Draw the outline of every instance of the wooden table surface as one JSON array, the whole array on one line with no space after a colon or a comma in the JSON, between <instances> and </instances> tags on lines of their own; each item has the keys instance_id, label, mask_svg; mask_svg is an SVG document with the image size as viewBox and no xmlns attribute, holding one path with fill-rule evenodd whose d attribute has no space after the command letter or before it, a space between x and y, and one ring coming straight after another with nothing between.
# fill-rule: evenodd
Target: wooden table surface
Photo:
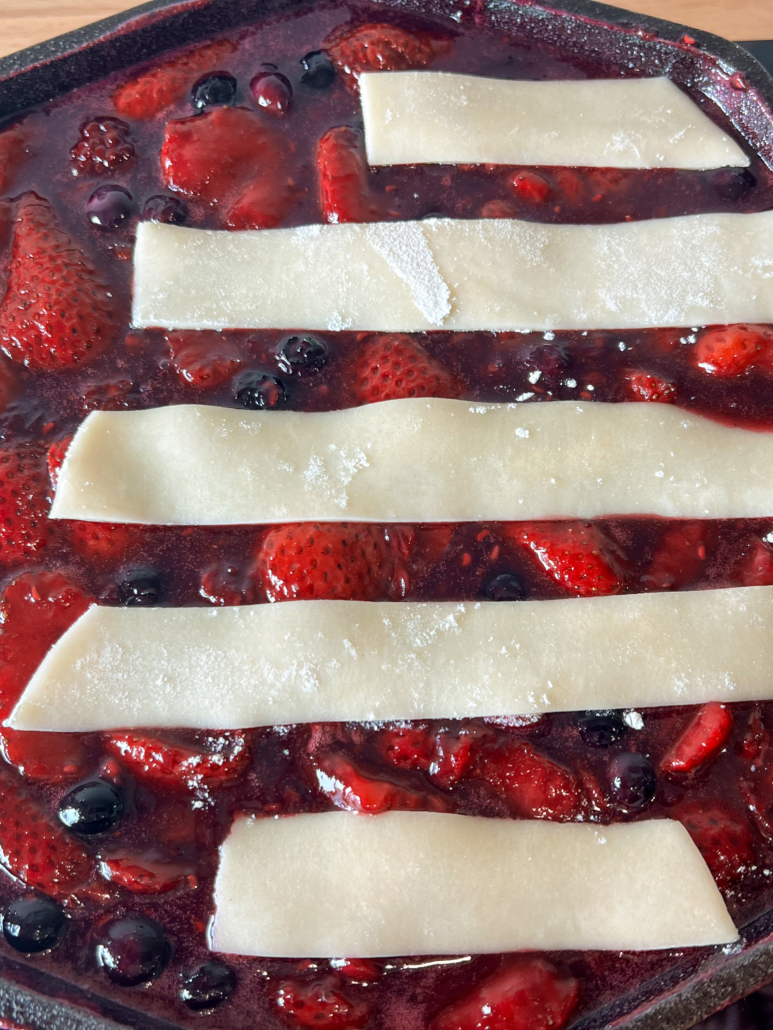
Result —
<instances>
[{"instance_id":1,"label":"wooden table surface","mask_svg":"<svg viewBox=\"0 0 773 1030\"><path fill-rule=\"evenodd\" d=\"M133 0L0 0L0 56L134 6ZM607 0L615 5L677 21L735 39L773 39L773 0L627 0L623 2Z\"/></svg>"}]
</instances>

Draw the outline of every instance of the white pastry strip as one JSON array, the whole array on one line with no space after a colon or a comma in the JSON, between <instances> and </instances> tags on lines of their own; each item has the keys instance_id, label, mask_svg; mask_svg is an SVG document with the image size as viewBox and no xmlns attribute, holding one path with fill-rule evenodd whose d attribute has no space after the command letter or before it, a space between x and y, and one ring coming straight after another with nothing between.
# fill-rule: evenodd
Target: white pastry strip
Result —
<instances>
[{"instance_id":1,"label":"white pastry strip","mask_svg":"<svg viewBox=\"0 0 773 1030\"><path fill-rule=\"evenodd\" d=\"M753 214L707 214L606 225L559 225L498 219L346 224L241 232L210 231L141 222L136 233L133 324L184 329L291 327L310 330L424 331L440 328L460 330L540 330L665 327L740 322L773 322L773 211Z\"/></svg>"},{"instance_id":2,"label":"white pastry strip","mask_svg":"<svg viewBox=\"0 0 773 1030\"><path fill-rule=\"evenodd\" d=\"M480 717L769 699L773 664L773 586L528 602L406 602L302 601L224 608L135 608L91 607L48 652L7 722L15 729L85 733L122 727L184 727L224 729L324 721L358 721Z\"/></svg>"},{"instance_id":3,"label":"white pastry strip","mask_svg":"<svg viewBox=\"0 0 773 1030\"><path fill-rule=\"evenodd\" d=\"M750 164L742 149L669 79L665 77L574 81L538 81L506 80L443 72L400 71L361 74L359 81L368 159L371 165L435 163L478 163L532 165L599 166L634 169L658 168L705 169Z\"/></svg>"},{"instance_id":4,"label":"white pastry strip","mask_svg":"<svg viewBox=\"0 0 773 1030\"><path fill-rule=\"evenodd\" d=\"M294 957L430 955L506 952L524 949L586 949L645 950L729 943L739 936L701 854L680 822L663 820L606 826L492 819L433 813L396 812L373 816L334 812L237 821L223 845L215 888L216 912L211 930L211 950L235 954Z\"/></svg>"},{"instance_id":5,"label":"white pastry strip","mask_svg":"<svg viewBox=\"0 0 773 1030\"><path fill-rule=\"evenodd\" d=\"M578 518L637 514L699 518L773 516L773 435L730 427L664 404L618 404L562 402L487 405L447 399L403 399L326 413L264 412L190 405L126 412L94 412L80 425L61 471L51 517L147 524L253 524L283 521L443 521Z\"/></svg>"}]
</instances>

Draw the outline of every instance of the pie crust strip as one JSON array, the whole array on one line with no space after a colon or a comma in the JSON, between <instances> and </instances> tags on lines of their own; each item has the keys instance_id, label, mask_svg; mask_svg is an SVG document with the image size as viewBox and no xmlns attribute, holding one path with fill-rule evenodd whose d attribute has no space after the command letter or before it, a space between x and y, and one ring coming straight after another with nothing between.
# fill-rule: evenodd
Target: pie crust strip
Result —
<instances>
[{"instance_id":1,"label":"pie crust strip","mask_svg":"<svg viewBox=\"0 0 773 1030\"><path fill-rule=\"evenodd\" d=\"M773 515L773 435L727 426L664 404L622 404L559 402L535 404L482 404L446 399L403 399L332 412L257 412L211 406L179 405L141 411L93 411L78 429L59 476L51 517L103 522L187 525L257 524L284 521L455 521L572 518L646 514L674 518L767 517Z\"/></svg>"},{"instance_id":2,"label":"pie crust strip","mask_svg":"<svg viewBox=\"0 0 773 1030\"><path fill-rule=\"evenodd\" d=\"M293 723L513 716L561 711L598 710L770 699L773 661L773 586L526 602L367 602L324 600L219 608L129 608L92 606L48 652L7 722L17 730L86 732L135 727L230 729Z\"/></svg>"},{"instance_id":3,"label":"pie crust strip","mask_svg":"<svg viewBox=\"0 0 773 1030\"><path fill-rule=\"evenodd\" d=\"M440 328L464 331L618 329L773 321L773 212L746 214L704 214L604 225L565 225L498 219L342 224L241 232L203 230L146 222L137 225L133 319L135 326L183 329L276 328L421 332Z\"/></svg>"},{"instance_id":4,"label":"pie crust strip","mask_svg":"<svg viewBox=\"0 0 773 1030\"><path fill-rule=\"evenodd\" d=\"M511 952L523 949L649 950L729 943L739 936L709 870L685 828L677 821L657 820L607 826L493 819L434 813L394 812L373 816L332 812L285 817L237 820L223 846L215 888L216 909L210 943L212 950L233 954L286 957L368 957Z\"/></svg>"},{"instance_id":5,"label":"pie crust strip","mask_svg":"<svg viewBox=\"0 0 773 1030\"><path fill-rule=\"evenodd\" d=\"M398 71L361 74L359 81L368 160L371 165L482 163L512 165L594 166L636 169L656 168L701 169L749 165L749 160L740 147L667 77L611 80L551 81L507 80L444 72Z\"/></svg>"}]
</instances>

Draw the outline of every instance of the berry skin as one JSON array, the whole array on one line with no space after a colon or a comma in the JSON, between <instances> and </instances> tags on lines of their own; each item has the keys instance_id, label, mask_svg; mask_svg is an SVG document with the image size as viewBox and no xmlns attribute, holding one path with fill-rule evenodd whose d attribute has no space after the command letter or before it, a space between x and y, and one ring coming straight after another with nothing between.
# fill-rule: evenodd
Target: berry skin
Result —
<instances>
[{"instance_id":1,"label":"berry skin","mask_svg":"<svg viewBox=\"0 0 773 1030\"><path fill-rule=\"evenodd\" d=\"M333 84L336 74L334 65L322 51L314 51L308 53L301 58L300 63L303 70L300 81L306 87L318 90L326 88Z\"/></svg>"},{"instance_id":2,"label":"berry skin","mask_svg":"<svg viewBox=\"0 0 773 1030\"><path fill-rule=\"evenodd\" d=\"M328 359L327 347L323 340L310 334L289 336L281 342L277 355L277 360L280 368L287 374L302 374L308 372L312 373L321 371Z\"/></svg>"},{"instance_id":3,"label":"berry skin","mask_svg":"<svg viewBox=\"0 0 773 1030\"><path fill-rule=\"evenodd\" d=\"M76 833L87 836L103 833L113 828L120 820L124 811L124 801L122 792L114 785L105 780L95 779L79 785L63 796L59 804L59 818L63 825Z\"/></svg>"},{"instance_id":4,"label":"berry skin","mask_svg":"<svg viewBox=\"0 0 773 1030\"><path fill-rule=\"evenodd\" d=\"M100 560L115 560L123 557L131 547L141 540L142 532L139 526L124 524L115 524L81 521L71 521L67 523L70 543L74 550L85 557Z\"/></svg>"},{"instance_id":5,"label":"berry skin","mask_svg":"<svg viewBox=\"0 0 773 1030\"><path fill-rule=\"evenodd\" d=\"M410 397L458 397L462 388L450 372L409 336L405 334L385 334L366 339L354 360L353 371L353 389L355 400L360 404Z\"/></svg>"},{"instance_id":6,"label":"berry skin","mask_svg":"<svg viewBox=\"0 0 773 1030\"><path fill-rule=\"evenodd\" d=\"M405 592L403 571L396 571L396 556L381 528L368 524L335 523L331 524L291 523L275 527L266 534L258 551L256 569L264 597L271 602L305 599L370 600L389 598Z\"/></svg>"},{"instance_id":7,"label":"berry skin","mask_svg":"<svg viewBox=\"0 0 773 1030\"><path fill-rule=\"evenodd\" d=\"M142 220L175 225L184 225L188 217L188 209L186 204L178 198L159 194L150 197L146 200L142 210Z\"/></svg>"},{"instance_id":8,"label":"berry skin","mask_svg":"<svg viewBox=\"0 0 773 1030\"><path fill-rule=\"evenodd\" d=\"M761 361L768 359L773 341L773 332L769 327L743 324L716 328L707 331L699 338L693 349L692 358L694 364L708 374L720 377L728 377L737 376Z\"/></svg>"},{"instance_id":9,"label":"berry skin","mask_svg":"<svg viewBox=\"0 0 773 1030\"><path fill-rule=\"evenodd\" d=\"M193 87L191 93L192 106L198 111L202 111L210 107L231 104L235 99L237 88L237 81L231 74L224 72L218 72L201 78Z\"/></svg>"},{"instance_id":10,"label":"berry skin","mask_svg":"<svg viewBox=\"0 0 773 1030\"><path fill-rule=\"evenodd\" d=\"M206 750L179 745L139 733L122 732L109 735L106 740L107 749L121 760L140 781L172 790L191 790L221 787L237 782L246 772L251 760L251 751L244 734L239 731L219 731L212 749Z\"/></svg>"},{"instance_id":11,"label":"berry skin","mask_svg":"<svg viewBox=\"0 0 773 1030\"><path fill-rule=\"evenodd\" d=\"M549 186L546 180L537 173L526 170L521 170L512 175L507 182L517 198L533 204L543 203L547 198L550 192Z\"/></svg>"},{"instance_id":12,"label":"berry skin","mask_svg":"<svg viewBox=\"0 0 773 1030\"><path fill-rule=\"evenodd\" d=\"M57 227L50 205L33 194L27 194L19 204L12 246L6 293L0 305L0 346L9 357L35 371L46 371L83 365L96 358L113 338L116 327L115 303L93 264L64 231Z\"/></svg>"},{"instance_id":13,"label":"berry skin","mask_svg":"<svg viewBox=\"0 0 773 1030\"><path fill-rule=\"evenodd\" d=\"M4 726L0 731L0 752L7 763L15 767L25 780L33 782L57 783L82 777L86 772L86 755L79 735L71 734L15 730Z\"/></svg>"},{"instance_id":14,"label":"berry skin","mask_svg":"<svg viewBox=\"0 0 773 1030\"><path fill-rule=\"evenodd\" d=\"M171 947L160 925L153 920L137 916L116 919L106 927L96 948L96 961L111 982L120 986L131 987L150 982L158 977L165 970L171 956Z\"/></svg>"},{"instance_id":15,"label":"berry skin","mask_svg":"<svg viewBox=\"0 0 773 1030\"><path fill-rule=\"evenodd\" d=\"M230 380L242 364L242 356L229 334L206 330L202 331L180 331L167 333L165 337L170 356L171 364L181 382L192 389L211 390L218 388Z\"/></svg>"},{"instance_id":16,"label":"berry skin","mask_svg":"<svg viewBox=\"0 0 773 1030\"><path fill-rule=\"evenodd\" d=\"M165 182L170 189L213 205L224 206L229 210L225 220L232 229L275 228L285 215L293 198L293 191L286 174L285 148L281 138L253 111L237 107L215 107L197 116L167 123L160 159Z\"/></svg>"},{"instance_id":17,"label":"berry skin","mask_svg":"<svg viewBox=\"0 0 773 1030\"><path fill-rule=\"evenodd\" d=\"M271 410L284 405L287 401L287 393L284 383L278 378L269 374L249 372L237 379L234 385L236 402L243 407L252 410Z\"/></svg>"},{"instance_id":18,"label":"berry skin","mask_svg":"<svg viewBox=\"0 0 773 1030\"><path fill-rule=\"evenodd\" d=\"M69 895L89 877L92 871L92 859L79 842L70 836L64 828L53 821L45 810L39 807L37 800L26 790L16 775L6 768L0 768L0 865L13 877L30 887L38 889L54 897Z\"/></svg>"},{"instance_id":19,"label":"berry skin","mask_svg":"<svg viewBox=\"0 0 773 1030\"><path fill-rule=\"evenodd\" d=\"M362 1001L355 1002L349 999L334 978L309 982L287 980L281 983L274 998L274 1003L281 1014L289 1016L293 1026L310 1027L322 1027L328 1030L359 1030L368 1018L368 1005Z\"/></svg>"},{"instance_id":20,"label":"berry skin","mask_svg":"<svg viewBox=\"0 0 773 1030\"><path fill-rule=\"evenodd\" d=\"M447 49L446 45L434 40L426 33L412 33L393 25L375 23L352 27L346 26L334 31L325 41L324 49L343 76L345 82L350 89L355 90L362 71L395 71L425 67L440 53Z\"/></svg>"},{"instance_id":21,"label":"berry skin","mask_svg":"<svg viewBox=\"0 0 773 1030\"><path fill-rule=\"evenodd\" d=\"M682 822L700 851L719 887L726 887L740 880L747 868L755 863L755 857L750 829L747 823L721 804L703 801L686 803L673 811L674 816Z\"/></svg>"},{"instance_id":22,"label":"berry skin","mask_svg":"<svg viewBox=\"0 0 773 1030\"><path fill-rule=\"evenodd\" d=\"M182 99L198 77L217 66L221 59L235 51L235 46L227 41L220 41L202 46L156 66L148 72L134 78L114 91L112 95L113 104L119 113L131 119L144 120L152 118L166 108Z\"/></svg>"},{"instance_id":23,"label":"berry skin","mask_svg":"<svg viewBox=\"0 0 773 1030\"><path fill-rule=\"evenodd\" d=\"M627 732L627 727L620 713L615 711L585 713L578 721L579 729L581 738L588 746L596 748L606 748L618 742Z\"/></svg>"},{"instance_id":24,"label":"berry skin","mask_svg":"<svg viewBox=\"0 0 773 1030\"><path fill-rule=\"evenodd\" d=\"M318 142L316 158L321 210L325 219L328 223L369 222L380 218L378 207L369 195L368 176L368 167L361 134L345 125L328 129Z\"/></svg>"},{"instance_id":25,"label":"berry skin","mask_svg":"<svg viewBox=\"0 0 773 1030\"><path fill-rule=\"evenodd\" d=\"M25 954L35 954L50 950L60 942L65 929L67 920L63 910L54 900L42 894L31 894L14 899L8 905L3 913L2 922L3 934L8 944L15 950Z\"/></svg>"},{"instance_id":26,"label":"berry skin","mask_svg":"<svg viewBox=\"0 0 773 1030\"><path fill-rule=\"evenodd\" d=\"M525 599L527 595L527 588L521 577L512 572L504 572L498 574L489 580L485 587L485 593L487 598L492 601L516 601Z\"/></svg>"},{"instance_id":27,"label":"berry skin","mask_svg":"<svg viewBox=\"0 0 773 1030\"><path fill-rule=\"evenodd\" d=\"M567 591L584 597L619 593L623 585L623 579L615 560L614 548L595 525L581 522L526 522L507 524L503 528L504 537L518 544L558 583Z\"/></svg>"},{"instance_id":28,"label":"berry skin","mask_svg":"<svg viewBox=\"0 0 773 1030\"><path fill-rule=\"evenodd\" d=\"M87 203L87 210L89 221L94 224L106 229L117 229L132 216L135 210L133 200L129 191L120 186L112 185L99 186L90 197Z\"/></svg>"},{"instance_id":29,"label":"berry skin","mask_svg":"<svg viewBox=\"0 0 773 1030\"><path fill-rule=\"evenodd\" d=\"M160 576L152 567L142 567L127 571L118 584L118 590L121 601L124 606L152 606L158 604L163 596L163 588Z\"/></svg>"},{"instance_id":30,"label":"berry skin","mask_svg":"<svg viewBox=\"0 0 773 1030\"><path fill-rule=\"evenodd\" d=\"M675 775L691 773L703 766L726 744L733 727L733 718L727 707L722 704L711 702L701 706L686 725L682 733L670 748L661 763L661 770L668 775Z\"/></svg>"},{"instance_id":31,"label":"berry skin","mask_svg":"<svg viewBox=\"0 0 773 1030\"><path fill-rule=\"evenodd\" d=\"M292 97L292 87L289 80L279 72L263 72L255 76L250 83L250 90L257 105L264 111L273 115L282 116L288 113Z\"/></svg>"},{"instance_id":32,"label":"berry skin","mask_svg":"<svg viewBox=\"0 0 773 1030\"><path fill-rule=\"evenodd\" d=\"M191 874L187 874L182 867L163 862L148 862L141 858L142 864L129 858L115 857L101 860L99 864L99 873L107 881L121 886L135 894L148 895L158 895L167 893L186 885L192 888L197 885L197 878Z\"/></svg>"},{"instance_id":33,"label":"berry skin","mask_svg":"<svg viewBox=\"0 0 773 1030\"><path fill-rule=\"evenodd\" d=\"M626 811L637 811L647 806L654 798L656 790L656 776L652 764L646 756L633 752L616 755L609 764L609 773L610 795L615 803Z\"/></svg>"},{"instance_id":34,"label":"berry skin","mask_svg":"<svg viewBox=\"0 0 773 1030\"><path fill-rule=\"evenodd\" d=\"M507 960L503 968L485 980L470 994L446 1008L430 1025L430 1030L558 1030L566 1024L578 1001L579 985L575 978L561 975L552 964L541 958L525 956Z\"/></svg>"},{"instance_id":35,"label":"berry skin","mask_svg":"<svg viewBox=\"0 0 773 1030\"><path fill-rule=\"evenodd\" d=\"M538 751L525 741L499 748L485 759L484 778L514 806L519 815L525 818L570 821L578 818L585 806L581 785L573 773Z\"/></svg>"},{"instance_id":36,"label":"berry skin","mask_svg":"<svg viewBox=\"0 0 773 1030\"><path fill-rule=\"evenodd\" d=\"M673 403L676 398L677 392L676 386L672 383L655 374L642 371L632 371L625 374L625 386L627 399L632 401L647 402Z\"/></svg>"},{"instance_id":37,"label":"berry skin","mask_svg":"<svg viewBox=\"0 0 773 1030\"><path fill-rule=\"evenodd\" d=\"M46 547L51 535L51 528L48 519L49 503L49 490L46 461L47 453L41 444L29 441L12 448L0 450L0 565L12 565L34 558Z\"/></svg>"},{"instance_id":38,"label":"berry skin","mask_svg":"<svg viewBox=\"0 0 773 1030\"><path fill-rule=\"evenodd\" d=\"M91 600L63 575L57 573L35 572L21 575L6 587L0 599L0 620L2 627L0 638L0 718L6 718L21 694L29 679L52 645L88 608Z\"/></svg>"},{"instance_id":39,"label":"berry skin","mask_svg":"<svg viewBox=\"0 0 773 1030\"><path fill-rule=\"evenodd\" d=\"M116 174L130 167L134 163L136 155L135 148L130 138L130 126L119 119L107 117L86 122L80 126L81 140L71 148L72 172L74 176Z\"/></svg>"},{"instance_id":40,"label":"berry skin","mask_svg":"<svg viewBox=\"0 0 773 1030\"><path fill-rule=\"evenodd\" d=\"M235 973L227 966L215 958L205 962L195 969L182 975L182 985L179 993L182 1000L192 1011L203 1011L211 1009L227 1000L233 995L237 983Z\"/></svg>"}]
</instances>

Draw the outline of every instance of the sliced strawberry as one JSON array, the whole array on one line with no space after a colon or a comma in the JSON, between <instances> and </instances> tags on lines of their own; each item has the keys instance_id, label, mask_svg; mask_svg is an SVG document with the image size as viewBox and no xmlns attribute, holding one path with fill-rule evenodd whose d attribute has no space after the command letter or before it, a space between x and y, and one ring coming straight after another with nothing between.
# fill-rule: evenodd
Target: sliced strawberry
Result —
<instances>
[{"instance_id":1,"label":"sliced strawberry","mask_svg":"<svg viewBox=\"0 0 773 1030\"><path fill-rule=\"evenodd\" d=\"M51 535L51 527L47 517L50 506L46 458L47 453L43 445L33 441L28 441L0 451L0 564L11 565L34 558L46 547Z\"/></svg>"},{"instance_id":2,"label":"sliced strawberry","mask_svg":"<svg viewBox=\"0 0 773 1030\"><path fill-rule=\"evenodd\" d=\"M749 866L754 864L755 860L750 828L747 822L719 803L695 801L674 809L673 813L685 826L706 862L719 887L725 887L739 880Z\"/></svg>"},{"instance_id":3,"label":"sliced strawberry","mask_svg":"<svg viewBox=\"0 0 773 1030\"><path fill-rule=\"evenodd\" d=\"M55 491L57 486L59 474L65 458L68 448L74 436L69 435L55 442L49 447L47 454L47 464L51 488Z\"/></svg>"},{"instance_id":4,"label":"sliced strawberry","mask_svg":"<svg viewBox=\"0 0 773 1030\"><path fill-rule=\"evenodd\" d=\"M528 522L504 524L501 531L506 538L518 544L558 583L566 590L584 597L588 596L616 594L622 589L623 579L614 546L594 524L579 522Z\"/></svg>"},{"instance_id":5,"label":"sliced strawberry","mask_svg":"<svg viewBox=\"0 0 773 1030\"><path fill-rule=\"evenodd\" d=\"M577 1004L579 993L579 982L572 977L560 974L552 964L539 957L521 956L508 960L500 970L482 982L473 992L444 1010L430 1023L430 1030L560 1030L566 1023Z\"/></svg>"},{"instance_id":6,"label":"sliced strawberry","mask_svg":"<svg viewBox=\"0 0 773 1030\"><path fill-rule=\"evenodd\" d=\"M469 769L473 755L473 747L476 737L474 733L466 731L455 733L448 731L443 731L437 734L435 742L435 748L428 771L434 783L443 788L450 788L460 780Z\"/></svg>"},{"instance_id":7,"label":"sliced strawberry","mask_svg":"<svg viewBox=\"0 0 773 1030\"><path fill-rule=\"evenodd\" d=\"M291 523L275 527L266 534L258 551L256 567L262 590L267 600L274 601L305 599L372 600L399 597L407 590L407 578L382 528L368 524L333 523L327 524L305 523Z\"/></svg>"},{"instance_id":8,"label":"sliced strawberry","mask_svg":"<svg viewBox=\"0 0 773 1030\"><path fill-rule=\"evenodd\" d=\"M38 732L25 732L3 727L0 731L0 750L5 761L16 767L25 780L56 783L85 776L88 771L85 751L79 735L73 734Z\"/></svg>"},{"instance_id":9,"label":"sliced strawberry","mask_svg":"<svg viewBox=\"0 0 773 1030\"><path fill-rule=\"evenodd\" d=\"M213 331L183 331L168 333L165 338L170 353L171 363L181 382L194 389L205 390L215 389L231 379L242 363L241 354L229 334Z\"/></svg>"},{"instance_id":10,"label":"sliced strawberry","mask_svg":"<svg viewBox=\"0 0 773 1030\"><path fill-rule=\"evenodd\" d=\"M219 731L211 749L192 748L147 735L131 732L116 732L106 737L106 745L109 751L121 759L123 763L140 780L173 790L190 790L225 786L238 781L246 772L251 762L251 750L244 733L237 731Z\"/></svg>"},{"instance_id":11,"label":"sliced strawberry","mask_svg":"<svg viewBox=\"0 0 773 1030\"><path fill-rule=\"evenodd\" d=\"M676 386L671 382L653 373L642 371L630 371L625 374L626 395L629 400L643 402L673 403L677 394Z\"/></svg>"},{"instance_id":12,"label":"sliced strawberry","mask_svg":"<svg viewBox=\"0 0 773 1030\"><path fill-rule=\"evenodd\" d=\"M117 320L115 302L96 267L65 231L58 227L49 204L34 194L27 194L19 204L13 240L6 292L0 307L0 345L9 357L35 371L69 368L85 364L97 357L115 335Z\"/></svg>"},{"instance_id":13,"label":"sliced strawberry","mask_svg":"<svg viewBox=\"0 0 773 1030\"><path fill-rule=\"evenodd\" d=\"M373 982L380 978L382 971L376 963L367 959L355 958L330 959L330 966L340 975L357 982Z\"/></svg>"},{"instance_id":14,"label":"sliced strawberry","mask_svg":"<svg viewBox=\"0 0 773 1030\"><path fill-rule=\"evenodd\" d=\"M485 779L511 803L522 817L566 821L576 819L584 809L585 801L581 785L573 773L538 751L528 742L519 742L500 747L486 758L483 768Z\"/></svg>"},{"instance_id":15,"label":"sliced strawberry","mask_svg":"<svg viewBox=\"0 0 773 1030\"><path fill-rule=\"evenodd\" d=\"M360 404L412 397L457 397L461 391L460 385L449 371L419 344L406 334L386 334L367 338L356 355L353 366L353 389L355 400Z\"/></svg>"},{"instance_id":16,"label":"sliced strawberry","mask_svg":"<svg viewBox=\"0 0 773 1030\"><path fill-rule=\"evenodd\" d=\"M197 877L187 868L178 864L148 861L144 858L135 860L130 857L115 857L101 860L99 864L99 873L106 880L124 887L133 893L138 894L156 895L168 893L183 887L193 890L197 885Z\"/></svg>"},{"instance_id":17,"label":"sliced strawberry","mask_svg":"<svg viewBox=\"0 0 773 1030\"><path fill-rule=\"evenodd\" d=\"M331 977L311 982L286 980L281 983L274 998L274 1002L280 1014L290 1017L290 1026L321 1027L331 1030L359 1030L365 1023L369 1014L369 1005L364 1001L354 1001L348 998L335 978Z\"/></svg>"},{"instance_id":18,"label":"sliced strawberry","mask_svg":"<svg viewBox=\"0 0 773 1030\"><path fill-rule=\"evenodd\" d=\"M534 204L539 204L545 202L551 190L546 180L537 173L527 170L520 170L508 178L508 183L516 197Z\"/></svg>"},{"instance_id":19,"label":"sliced strawberry","mask_svg":"<svg viewBox=\"0 0 773 1030\"><path fill-rule=\"evenodd\" d=\"M0 599L0 620L2 627L0 638L0 717L5 718L18 699L32 674L55 642L89 607L91 599L63 575L56 573L24 573L6 587Z\"/></svg>"},{"instance_id":20,"label":"sliced strawberry","mask_svg":"<svg viewBox=\"0 0 773 1030\"><path fill-rule=\"evenodd\" d=\"M721 377L737 376L768 356L773 342L773 330L764 326L741 324L715 328L707 331L700 337L694 347L692 358L695 365L709 374Z\"/></svg>"},{"instance_id":21,"label":"sliced strawberry","mask_svg":"<svg viewBox=\"0 0 773 1030\"><path fill-rule=\"evenodd\" d=\"M326 221L332 223L375 221L379 218L379 211L374 199L369 196L368 175L368 166L361 134L346 126L337 126L326 131L318 143L316 158L321 208Z\"/></svg>"},{"instance_id":22,"label":"sliced strawberry","mask_svg":"<svg viewBox=\"0 0 773 1030\"><path fill-rule=\"evenodd\" d=\"M508 199L495 198L484 203L481 208L479 214L480 218L488 218L511 219L518 217L518 207L512 200Z\"/></svg>"},{"instance_id":23,"label":"sliced strawberry","mask_svg":"<svg viewBox=\"0 0 773 1030\"><path fill-rule=\"evenodd\" d=\"M0 865L12 876L26 885L57 897L69 894L90 876L92 869L92 858L79 842L71 836L40 807L37 801L24 787L17 775L9 769L0 767Z\"/></svg>"},{"instance_id":24,"label":"sliced strawberry","mask_svg":"<svg viewBox=\"0 0 773 1030\"><path fill-rule=\"evenodd\" d=\"M344 80L351 89L356 90L360 73L364 71L394 71L425 67L439 54L446 52L449 47L448 42L437 39L425 32L410 32L393 25L375 23L356 26L343 26L328 36L323 45L325 50L343 75Z\"/></svg>"},{"instance_id":25,"label":"sliced strawberry","mask_svg":"<svg viewBox=\"0 0 773 1030\"><path fill-rule=\"evenodd\" d=\"M750 555L744 559L737 574L737 579L740 585L747 586L754 586L773 585L773 550L764 540L756 540L754 544Z\"/></svg>"},{"instance_id":26,"label":"sliced strawberry","mask_svg":"<svg viewBox=\"0 0 773 1030\"><path fill-rule=\"evenodd\" d=\"M142 529L136 525L99 523L83 521L68 521L69 538L73 548L79 553L90 558L115 559L123 557L130 547L138 543L142 537Z\"/></svg>"},{"instance_id":27,"label":"sliced strawberry","mask_svg":"<svg viewBox=\"0 0 773 1030\"><path fill-rule=\"evenodd\" d=\"M727 707L722 704L711 702L700 707L690 720L679 737L670 748L661 762L661 770L667 774L683 774L692 772L704 765L726 744L733 727L733 718Z\"/></svg>"},{"instance_id":28,"label":"sliced strawberry","mask_svg":"<svg viewBox=\"0 0 773 1030\"><path fill-rule=\"evenodd\" d=\"M405 769L416 769L427 771L430 767L435 749L435 739L426 726L387 726L378 733L377 747L386 760L395 767Z\"/></svg>"},{"instance_id":29,"label":"sliced strawberry","mask_svg":"<svg viewBox=\"0 0 773 1030\"><path fill-rule=\"evenodd\" d=\"M222 59L235 51L236 47L228 41L216 41L186 52L168 61L156 65L149 71L132 79L114 91L112 98L115 109L126 117L141 120L149 119L184 97L197 79L207 72L215 70Z\"/></svg>"},{"instance_id":30,"label":"sliced strawberry","mask_svg":"<svg viewBox=\"0 0 773 1030\"><path fill-rule=\"evenodd\" d=\"M348 811L374 814L396 809L409 810L425 807L429 802L431 807L437 808L436 799L417 794L389 781L363 775L348 759L339 754L332 753L314 758L314 769L317 785L322 793L337 807Z\"/></svg>"},{"instance_id":31,"label":"sliced strawberry","mask_svg":"<svg viewBox=\"0 0 773 1030\"><path fill-rule=\"evenodd\" d=\"M243 108L218 106L200 115L167 123L161 155L163 173L168 188L213 205L236 204L228 217L231 228L270 228L279 224L292 201L293 191L288 181L285 150L281 137L254 112ZM260 204L254 204L256 194Z\"/></svg>"},{"instance_id":32,"label":"sliced strawberry","mask_svg":"<svg viewBox=\"0 0 773 1030\"><path fill-rule=\"evenodd\" d=\"M706 557L706 525L698 521L678 521L669 526L660 539L656 553L648 570L642 577L642 584L649 590L668 590L679 589L693 581L701 573Z\"/></svg>"}]
</instances>

